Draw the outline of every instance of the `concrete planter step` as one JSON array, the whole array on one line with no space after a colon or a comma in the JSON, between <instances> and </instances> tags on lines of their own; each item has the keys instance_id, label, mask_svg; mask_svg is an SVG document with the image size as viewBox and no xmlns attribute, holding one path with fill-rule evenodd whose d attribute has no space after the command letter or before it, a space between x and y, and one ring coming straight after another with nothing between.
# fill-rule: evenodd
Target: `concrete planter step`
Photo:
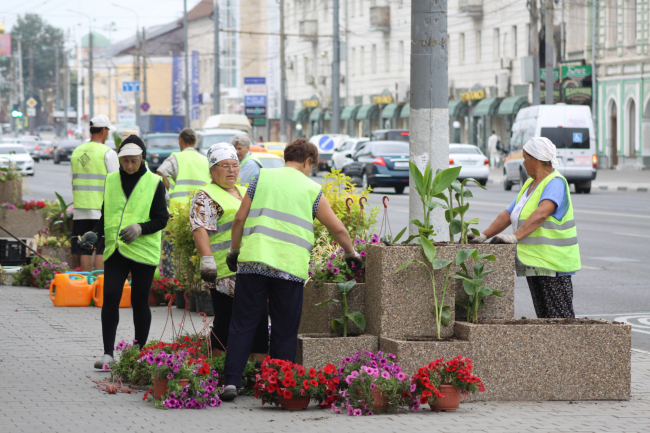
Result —
<instances>
[{"instance_id":1,"label":"concrete planter step","mask_svg":"<svg viewBox=\"0 0 650 433\"><path fill-rule=\"evenodd\" d=\"M460 355L471 358L471 345L469 341L457 340L459 339L437 341L433 335L429 337L417 337L404 339L390 338L381 338L379 346L382 351L396 355L397 360L404 371L409 374L414 374L420 368L439 358L443 357L448 360Z\"/></svg>"},{"instance_id":2,"label":"concrete planter step","mask_svg":"<svg viewBox=\"0 0 650 433\"><path fill-rule=\"evenodd\" d=\"M15 236L22 238L32 238L37 234L39 230L44 230L47 226L44 217L43 209L31 210L27 211L23 209L6 209L0 211L0 225L10 233ZM0 228L0 237L6 237L10 235Z\"/></svg>"},{"instance_id":3,"label":"concrete planter step","mask_svg":"<svg viewBox=\"0 0 650 433\"><path fill-rule=\"evenodd\" d=\"M334 365L338 368L345 357L350 356L359 351L366 350L374 352L378 351L378 340L376 336L366 334L350 337L342 337L337 334L321 333L315 334L299 334L297 347L296 362L302 365L306 368L312 368L319 369L330 363Z\"/></svg>"},{"instance_id":4,"label":"concrete planter step","mask_svg":"<svg viewBox=\"0 0 650 433\"><path fill-rule=\"evenodd\" d=\"M315 290L313 282L309 282L304 289L302 317L299 332L300 334L317 333L329 333L333 331L331 325L332 319L343 317L343 309L340 303L331 303L317 307L316 304L332 299L341 299L341 296L335 283L327 283L322 285L319 289ZM354 286L348 295L348 312L354 312L361 311L365 316L365 284L361 283ZM350 321L349 332L356 334L363 332Z\"/></svg>"},{"instance_id":5,"label":"concrete planter step","mask_svg":"<svg viewBox=\"0 0 650 433\"><path fill-rule=\"evenodd\" d=\"M22 201L22 179L16 179L14 180L0 181L0 204L5 203L9 203L13 204Z\"/></svg>"}]
</instances>

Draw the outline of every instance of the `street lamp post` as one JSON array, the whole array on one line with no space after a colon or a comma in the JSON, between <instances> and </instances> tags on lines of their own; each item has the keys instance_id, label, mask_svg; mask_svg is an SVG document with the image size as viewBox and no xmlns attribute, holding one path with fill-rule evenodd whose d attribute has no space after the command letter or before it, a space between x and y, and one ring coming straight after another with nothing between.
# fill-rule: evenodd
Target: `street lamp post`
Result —
<instances>
[{"instance_id":1,"label":"street lamp post","mask_svg":"<svg viewBox=\"0 0 650 433\"><path fill-rule=\"evenodd\" d=\"M92 24L92 20L91 16L75 10L67 9L69 11L74 12L80 15L87 17L89 20L89 99L89 119L92 119L94 116L94 88L93 82L94 78L93 69L93 43ZM80 111L80 107L78 107L78 111ZM81 125L77 125L78 127Z\"/></svg>"},{"instance_id":2,"label":"street lamp post","mask_svg":"<svg viewBox=\"0 0 650 433\"><path fill-rule=\"evenodd\" d=\"M135 66L134 77L135 81L140 81L140 59L141 49L143 42L140 36L139 15L135 10L113 3L112 4L113 6L130 12L134 14L136 18L136 40L134 49L135 53ZM140 128L140 116L141 112L140 103L140 91L135 91L135 105L136 125ZM141 88L145 89L145 101L146 99L146 82L141 84ZM146 68L146 62L143 62L145 70ZM144 30L142 33L144 39ZM146 78L146 71L145 76Z\"/></svg>"}]
</instances>

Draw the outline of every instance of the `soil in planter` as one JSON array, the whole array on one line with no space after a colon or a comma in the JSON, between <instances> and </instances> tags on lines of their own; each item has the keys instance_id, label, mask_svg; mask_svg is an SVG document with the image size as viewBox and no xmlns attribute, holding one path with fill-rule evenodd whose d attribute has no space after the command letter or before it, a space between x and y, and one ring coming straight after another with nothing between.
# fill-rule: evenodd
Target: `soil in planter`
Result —
<instances>
[{"instance_id":1,"label":"soil in planter","mask_svg":"<svg viewBox=\"0 0 650 433\"><path fill-rule=\"evenodd\" d=\"M603 324L603 321L586 318L550 318L534 319L520 318L522 319L502 320L492 320L480 321L479 324L513 325L586 325Z\"/></svg>"}]
</instances>

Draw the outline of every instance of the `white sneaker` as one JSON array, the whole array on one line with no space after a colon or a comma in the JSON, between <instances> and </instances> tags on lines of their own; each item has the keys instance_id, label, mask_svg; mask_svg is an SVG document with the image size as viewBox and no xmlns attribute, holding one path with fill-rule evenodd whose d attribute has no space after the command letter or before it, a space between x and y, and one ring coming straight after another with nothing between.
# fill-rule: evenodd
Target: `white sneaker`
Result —
<instances>
[{"instance_id":1,"label":"white sneaker","mask_svg":"<svg viewBox=\"0 0 650 433\"><path fill-rule=\"evenodd\" d=\"M104 354L102 358L94 363L94 368L97 369L103 369L104 364L111 364L115 362L114 358L108 354Z\"/></svg>"}]
</instances>

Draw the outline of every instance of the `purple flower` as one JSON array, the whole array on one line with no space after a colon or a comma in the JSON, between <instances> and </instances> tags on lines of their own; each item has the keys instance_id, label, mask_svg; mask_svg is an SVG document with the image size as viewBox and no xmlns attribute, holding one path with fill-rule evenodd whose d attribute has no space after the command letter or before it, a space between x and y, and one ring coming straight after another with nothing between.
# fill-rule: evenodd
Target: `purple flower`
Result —
<instances>
[{"instance_id":1,"label":"purple flower","mask_svg":"<svg viewBox=\"0 0 650 433\"><path fill-rule=\"evenodd\" d=\"M331 411L335 413L336 414L341 414L341 411L338 409L336 407L334 403L332 403L331 407Z\"/></svg>"},{"instance_id":2,"label":"purple flower","mask_svg":"<svg viewBox=\"0 0 650 433\"><path fill-rule=\"evenodd\" d=\"M362 251L358 254L362 257L365 257L366 256L366 252L364 251Z\"/></svg>"},{"instance_id":3,"label":"purple flower","mask_svg":"<svg viewBox=\"0 0 650 433\"><path fill-rule=\"evenodd\" d=\"M326 268L330 270L331 270L333 266L332 262L328 262L326 265Z\"/></svg>"},{"instance_id":4,"label":"purple flower","mask_svg":"<svg viewBox=\"0 0 650 433\"><path fill-rule=\"evenodd\" d=\"M174 374L173 373L169 373L167 376L167 379L172 379L174 378Z\"/></svg>"},{"instance_id":5,"label":"purple flower","mask_svg":"<svg viewBox=\"0 0 650 433\"><path fill-rule=\"evenodd\" d=\"M367 416L371 416L375 414L371 411L367 411L366 414Z\"/></svg>"},{"instance_id":6,"label":"purple flower","mask_svg":"<svg viewBox=\"0 0 650 433\"><path fill-rule=\"evenodd\" d=\"M388 371L383 371L381 374L382 378L387 379L387 380L390 379L390 373L386 372Z\"/></svg>"},{"instance_id":7,"label":"purple flower","mask_svg":"<svg viewBox=\"0 0 650 433\"><path fill-rule=\"evenodd\" d=\"M35 269L33 272L33 275L34 277L38 275L39 274L39 270Z\"/></svg>"},{"instance_id":8,"label":"purple flower","mask_svg":"<svg viewBox=\"0 0 650 433\"><path fill-rule=\"evenodd\" d=\"M331 259L329 260L331 260L335 259L336 255L337 254L332 253L334 254L331 254L329 258Z\"/></svg>"},{"instance_id":9,"label":"purple flower","mask_svg":"<svg viewBox=\"0 0 650 433\"><path fill-rule=\"evenodd\" d=\"M339 274L340 270L338 268L334 268L332 271L335 275Z\"/></svg>"},{"instance_id":10,"label":"purple flower","mask_svg":"<svg viewBox=\"0 0 650 433\"><path fill-rule=\"evenodd\" d=\"M314 275L313 272L309 271L308 270L308 274L310 277Z\"/></svg>"},{"instance_id":11,"label":"purple flower","mask_svg":"<svg viewBox=\"0 0 650 433\"><path fill-rule=\"evenodd\" d=\"M354 262L351 262L350 266L351 264L351 268L355 268L356 267Z\"/></svg>"},{"instance_id":12,"label":"purple flower","mask_svg":"<svg viewBox=\"0 0 650 433\"><path fill-rule=\"evenodd\" d=\"M407 377L407 375L405 373L401 372L397 374L397 379L400 381L404 381Z\"/></svg>"},{"instance_id":13,"label":"purple flower","mask_svg":"<svg viewBox=\"0 0 650 433\"><path fill-rule=\"evenodd\" d=\"M353 412L353 416L361 416L362 414L362 410L360 409L354 409Z\"/></svg>"},{"instance_id":14,"label":"purple flower","mask_svg":"<svg viewBox=\"0 0 650 433\"><path fill-rule=\"evenodd\" d=\"M414 382L411 386L410 390L411 394L412 392L416 392L415 391L417 387L417 386Z\"/></svg>"},{"instance_id":15,"label":"purple flower","mask_svg":"<svg viewBox=\"0 0 650 433\"><path fill-rule=\"evenodd\" d=\"M376 389L375 388L375 384L373 383L371 383L370 388L372 390Z\"/></svg>"},{"instance_id":16,"label":"purple flower","mask_svg":"<svg viewBox=\"0 0 650 433\"><path fill-rule=\"evenodd\" d=\"M110 369L108 364L103 364L102 369L104 371L109 371Z\"/></svg>"}]
</instances>

